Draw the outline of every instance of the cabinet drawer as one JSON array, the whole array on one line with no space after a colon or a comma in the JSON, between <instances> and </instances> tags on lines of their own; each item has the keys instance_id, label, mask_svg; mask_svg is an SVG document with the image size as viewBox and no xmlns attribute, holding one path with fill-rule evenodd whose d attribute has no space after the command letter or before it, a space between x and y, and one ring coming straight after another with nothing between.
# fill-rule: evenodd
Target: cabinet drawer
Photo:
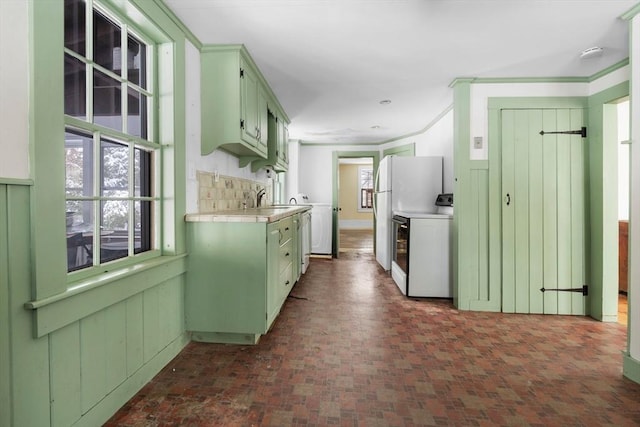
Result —
<instances>
[{"instance_id":1,"label":"cabinet drawer","mask_svg":"<svg viewBox=\"0 0 640 427\"><path fill-rule=\"evenodd\" d=\"M283 271L287 265L291 263L293 259L293 241L290 239L284 244L280 246L279 257L279 261L280 271Z\"/></svg>"},{"instance_id":2,"label":"cabinet drawer","mask_svg":"<svg viewBox=\"0 0 640 427\"><path fill-rule=\"evenodd\" d=\"M293 231L293 217L288 217L279 221L280 239L280 243L281 245L285 243L291 239Z\"/></svg>"},{"instance_id":3,"label":"cabinet drawer","mask_svg":"<svg viewBox=\"0 0 640 427\"><path fill-rule=\"evenodd\" d=\"M280 286L282 293L282 299L286 298L291 289L293 285L292 270L292 263L290 263L281 271L279 280Z\"/></svg>"}]
</instances>

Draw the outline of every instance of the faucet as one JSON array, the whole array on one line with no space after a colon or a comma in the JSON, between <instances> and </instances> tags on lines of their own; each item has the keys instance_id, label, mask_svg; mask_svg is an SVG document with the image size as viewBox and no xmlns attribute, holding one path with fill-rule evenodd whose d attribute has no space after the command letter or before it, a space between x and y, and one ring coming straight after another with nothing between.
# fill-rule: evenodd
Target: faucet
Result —
<instances>
[{"instance_id":1,"label":"faucet","mask_svg":"<svg viewBox=\"0 0 640 427\"><path fill-rule=\"evenodd\" d=\"M295 204L297 205L297 201L295 197L291 197L289 200L289 205L290 203L291 205L293 200L293 204Z\"/></svg>"},{"instance_id":2,"label":"faucet","mask_svg":"<svg viewBox=\"0 0 640 427\"><path fill-rule=\"evenodd\" d=\"M262 199L265 195L266 191L265 192L265 188L261 188L263 189L259 190L256 196L256 205L257 207L261 207Z\"/></svg>"}]
</instances>

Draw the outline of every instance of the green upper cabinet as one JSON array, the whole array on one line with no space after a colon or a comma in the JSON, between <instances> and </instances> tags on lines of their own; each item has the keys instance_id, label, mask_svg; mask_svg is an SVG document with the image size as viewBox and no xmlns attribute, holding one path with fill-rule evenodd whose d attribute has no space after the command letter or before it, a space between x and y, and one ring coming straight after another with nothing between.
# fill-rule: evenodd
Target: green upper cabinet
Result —
<instances>
[{"instance_id":1,"label":"green upper cabinet","mask_svg":"<svg viewBox=\"0 0 640 427\"><path fill-rule=\"evenodd\" d=\"M268 158L268 109L272 105L283 111L269 86L243 45L204 45L201 50L201 94L202 126L201 155L207 155L219 148L234 154L246 164L254 160Z\"/></svg>"},{"instance_id":2,"label":"green upper cabinet","mask_svg":"<svg viewBox=\"0 0 640 427\"><path fill-rule=\"evenodd\" d=\"M268 149L268 153L266 158L255 159L247 159L245 165L251 161L252 171L255 172L263 167L271 167L277 172L286 172L288 168L288 143L289 139L288 132L288 120L285 114L278 110L269 108L267 121L268 125L268 137L267 141Z\"/></svg>"}]
</instances>

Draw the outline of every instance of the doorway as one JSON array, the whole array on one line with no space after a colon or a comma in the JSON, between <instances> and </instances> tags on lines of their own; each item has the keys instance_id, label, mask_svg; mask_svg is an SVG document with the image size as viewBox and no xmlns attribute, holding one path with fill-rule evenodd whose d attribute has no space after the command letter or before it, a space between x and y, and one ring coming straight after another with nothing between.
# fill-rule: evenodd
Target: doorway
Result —
<instances>
[{"instance_id":1,"label":"doorway","mask_svg":"<svg viewBox=\"0 0 640 427\"><path fill-rule=\"evenodd\" d=\"M373 159L369 156L359 158L343 158L339 159L338 179L339 183L339 190L338 199L339 203L338 218L339 238L338 253L354 252L363 253L373 253L373 212L374 180Z\"/></svg>"},{"instance_id":2,"label":"doorway","mask_svg":"<svg viewBox=\"0 0 640 427\"><path fill-rule=\"evenodd\" d=\"M338 258L342 249L350 249L354 251L361 247L375 253L375 243L373 238L375 230L375 219L373 215L373 207L367 208L373 199L373 187L369 192L367 178L369 172L372 180L377 171L380 154L376 151L350 151L340 152L334 151L333 156L333 235L332 256ZM344 238L346 246L341 243Z\"/></svg>"},{"instance_id":3,"label":"doorway","mask_svg":"<svg viewBox=\"0 0 640 427\"><path fill-rule=\"evenodd\" d=\"M617 164L617 195L618 207L617 211L618 231L618 285L617 289L618 305L618 323L627 325L628 307L627 301L628 289L628 236L630 185L630 171L629 118L629 98L625 97L604 106L603 134L605 139L604 143L617 146L618 159Z\"/></svg>"}]
</instances>

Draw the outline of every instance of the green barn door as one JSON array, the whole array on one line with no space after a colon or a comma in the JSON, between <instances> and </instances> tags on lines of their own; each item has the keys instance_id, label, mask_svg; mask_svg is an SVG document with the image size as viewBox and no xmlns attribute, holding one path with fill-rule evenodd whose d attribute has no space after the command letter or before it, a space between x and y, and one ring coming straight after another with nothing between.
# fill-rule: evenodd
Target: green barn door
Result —
<instances>
[{"instance_id":1,"label":"green barn door","mask_svg":"<svg viewBox=\"0 0 640 427\"><path fill-rule=\"evenodd\" d=\"M583 125L583 109L540 109L536 110L502 110L502 232L503 248L502 265L503 273L502 312L585 315L586 297L581 293L566 290L580 288L585 284L585 187L584 158L587 139L578 134L540 134L551 132L580 130Z\"/></svg>"}]
</instances>

